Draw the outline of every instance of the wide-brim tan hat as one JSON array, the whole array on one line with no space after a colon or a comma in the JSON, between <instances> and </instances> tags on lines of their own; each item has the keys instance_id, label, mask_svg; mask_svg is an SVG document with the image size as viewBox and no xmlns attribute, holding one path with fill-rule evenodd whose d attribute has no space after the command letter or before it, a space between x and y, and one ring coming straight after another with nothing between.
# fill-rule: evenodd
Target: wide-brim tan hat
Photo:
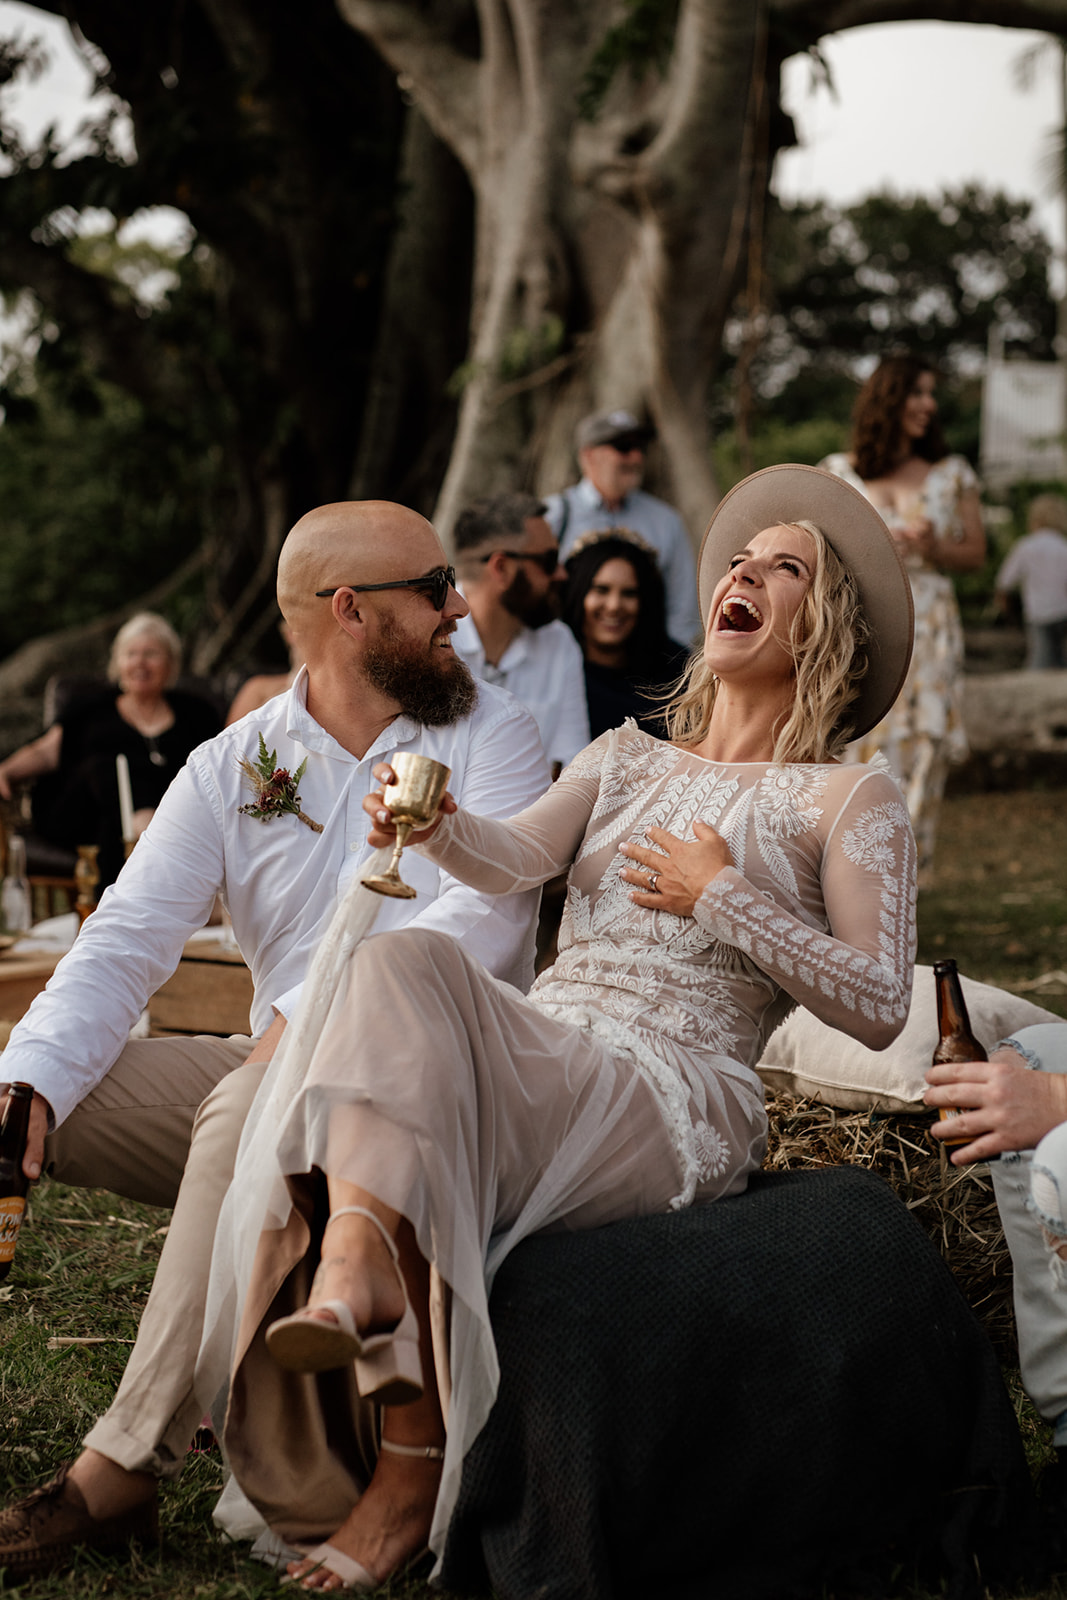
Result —
<instances>
[{"instance_id":1,"label":"wide-brim tan hat","mask_svg":"<svg viewBox=\"0 0 1067 1600\"><path fill-rule=\"evenodd\" d=\"M763 469L740 482L720 502L703 537L698 564L699 603L705 629L714 589L725 574L729 560L758 533L772 526L808 520L820 529L855 580L869 629L868 669L850 715L856 737L872 728L893 705L904 683L912 653L914 612L910 580L884 521L872 504L847 482L822 469L800 464L782 464Z\"/></svg>"}]
</instances>

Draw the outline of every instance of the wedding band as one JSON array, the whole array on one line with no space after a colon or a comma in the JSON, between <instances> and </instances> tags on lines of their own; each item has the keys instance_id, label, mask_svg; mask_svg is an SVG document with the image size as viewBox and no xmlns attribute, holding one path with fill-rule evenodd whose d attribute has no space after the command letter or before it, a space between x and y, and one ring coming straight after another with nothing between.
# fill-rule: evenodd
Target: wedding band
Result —
<instances>
[{"instance_id":1,"label":"wedding band","mask_svg":"<svg viewBox=\"0 0 1067 1600\"><path fill-rule=\"evenodd\" d=\"M651 872L649 876L649 881L648 892L653 893L658 893L658 881L660 876L659 872Z\"/></svg>"}]
</instances>

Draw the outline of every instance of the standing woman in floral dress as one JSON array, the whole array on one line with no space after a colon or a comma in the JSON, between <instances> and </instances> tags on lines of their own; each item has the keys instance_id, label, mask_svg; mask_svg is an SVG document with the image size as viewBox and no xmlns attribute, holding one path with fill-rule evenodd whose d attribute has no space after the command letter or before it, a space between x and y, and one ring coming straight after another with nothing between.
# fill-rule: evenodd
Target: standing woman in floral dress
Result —
<instances>
[{"instance_id":1,"label":"standing woman in floral dress","mask_svg":"<svg viewBox=\"0 0 1067 1600\"><path fill-rule=\"evenodd\" d=\"M963 457L948 454L937 416L935 372L926 361L910 354L886 357L860 390L854 412L852 451L829 456L819 464L862 491L882 514L904 560L913 588L915 637L911 668L900 695L886 716L852 748L847 759L866 763L882 752L905 793L918 846L919 886L930 885L938 815L949 766L965 759L968 749L962 713L963 635L952 575L981 568L987 552L975 473Z\"/></svg>"},{"instance_id":2,"label":"standing woman in floral dress","mask_svg":"<svg viewBox=\"0 0 1067 1600\"><path fill-rule=\"evenodd\" d=\"M763 1157L767 1124L756 1064L768 1034L796 1002L876 1049L894 1039L907 1016L914 956L914 844L901 792L886 772L841 764L838 750L878 720L900 689L911 648L910 586L884 524L861 494L828 473L786 465L755 474L725 497L706 532L698 576L706 639L662 741L629 722L591 743L540 800L506 823L470 815L447 798L438 821L415 844L453 876L493 893L539 884L570 868L558 957L526 997L494 979L447 935L409 930L365 939L348 959L324 1024L309 1031L307 1064L290 1083L285 1058L304 1048L299 1015L277 1053L256 1105L279 1111L246 1136L218 1231L211 1275L223 1310L207 1319L197 1392L211 1399L230 1374L225 1446L235 1480L290 1555L290 1574L304 1589L375 1588L427 1545L441 1553L466 1452L490 1413L499 1382L488 1295L498 1265L522 1238L540 1229L585 1228L740 1193ZM382 846L394 836L380 793L364 801Z\"/></svg>"}]
</instances>

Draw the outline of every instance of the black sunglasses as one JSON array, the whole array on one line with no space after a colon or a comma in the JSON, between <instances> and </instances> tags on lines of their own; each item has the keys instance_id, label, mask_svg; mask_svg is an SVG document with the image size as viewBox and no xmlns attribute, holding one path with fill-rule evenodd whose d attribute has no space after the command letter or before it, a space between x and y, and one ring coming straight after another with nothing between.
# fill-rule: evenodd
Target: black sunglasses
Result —
<instances>
[{"instance_id":1,"label":"black sunglasses","mask_svg":"<svg viewBox=\"0 0 1067 1600\"><path fill-rule=\"evenodd\" d=\"M558 546L538 552L519 552L508 550L493 551L481 558L482 565L487 562L496 554L502 554L512 559L534 562L546 575L551 576L557 571L560 563L560 554Z\"/></svg>"},{"instance_id":2,"label":"black sunglasses","mask_svg":"<svg viewBox=\"0 0 1067 1600\"><path fill-rule=\"evenodd\" d=\"M610 448L620 454L628 454L635 450L646 451L647 447L647 440L642 437L635 437L625 436L607 441Z\"/></svg>"},{"instance_id":3,"label":"black sunglasses","mask_svg":"<svg viewBox=\"0 0 1067 1600\"><path fill-rule=\"evenodd\" d=\"M448 566L421 577L373 584L336 586L316 592L316 598L331 598L341 586L349 588L356 592L378 591L407 588L425 591L434 609L441 612L446 605L449 589L456 587L456 575L454 567Z\"/></svg>"}]
</instances>

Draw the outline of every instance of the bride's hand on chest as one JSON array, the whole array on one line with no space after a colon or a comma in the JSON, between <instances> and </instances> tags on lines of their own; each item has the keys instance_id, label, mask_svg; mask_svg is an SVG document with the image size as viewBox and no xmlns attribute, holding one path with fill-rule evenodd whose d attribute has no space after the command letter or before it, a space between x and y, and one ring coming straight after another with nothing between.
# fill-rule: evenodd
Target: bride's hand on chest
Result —
<instances>
[{"instance_id":1,"label":"bride's hand on chest","mask_svg":"<svg viewBox=\"0 0 1067 1600\"><path fill-rule=\"evenodd\" d=\"M733 865L733 860L725 841L710 825L697 820L694 824L695 839L688 842L660 828L649 828L644 837L652 842L648 847L631 841L620 846L620 852L631 864L621 868L620 877L633 887L630 897L634 903L652 910L665 911L680 916L690 916L705 887L724 867Z\"/></svg>"}]
</instances>

